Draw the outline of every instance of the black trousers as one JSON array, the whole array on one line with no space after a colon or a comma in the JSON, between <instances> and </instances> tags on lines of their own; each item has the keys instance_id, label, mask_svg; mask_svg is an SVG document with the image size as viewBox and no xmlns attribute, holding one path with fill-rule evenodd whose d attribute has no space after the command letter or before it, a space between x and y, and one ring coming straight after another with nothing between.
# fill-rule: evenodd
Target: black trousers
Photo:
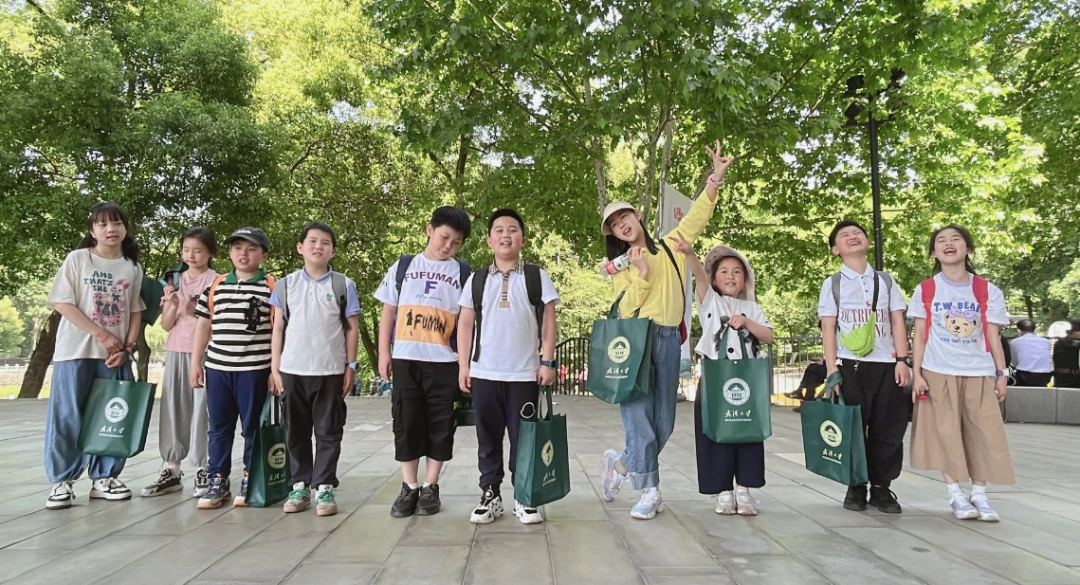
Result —
<instances>
[{"instance_id":1,"label":"black trousers","mask_svg":"<svg viewBox=\"0 0 1080 585\"><path fill-rule=\"evenodd\" d=\"M903 440L909 420L910 398L895 381L896 363L890 363L844 360L840 368L843 377L842 394L847 404L860 406L864 427L869 480L872 485L887 487L900 475L903 463Z\"/></svg>"},{"instance_id":2,"label":"black trousers","mask_svg":"<svg viewBox=\"0 0 1080 585\"><path fill-rule=\"evenodd\" d=\"M537 382L503 382L472 378L472 401L475 414L481 489L491 488L498 493L504 477L503 436L508 432L510 441L509 466L512 484L515 474L519 434L522 416L521 411L526 404L538 405L539 387ZM532 409L528 408L526 414L532 415Z\"/></svg>"},{"instance_id":3,"label":"black trousers","mask_svg":"<svg viewBox=\"0 0 1080 585\"><path fill-rule=\"evenodd\" d=\"M441 363L394 359L392 363L392 384L391 403L395 444L395 459L400 462L412 461L427 457L435 461L445 462L452 459L456 421L453 406L460 396L457 361Z\"/></svg>"},{"instance_id":4,"label":"black trousers","mask_svg":"<svg viewBox=\"0 0 1080 585\"><path fill-rule=\"evenodd\" d=\"M338 487L337 469L347 409L343 396L344 374L325 376L299 376L281 373L284 391L282 400L292 482L303 482L309 486L331 485ZM316 441L314 457L312 451L312 433Z\"/></svg>"},{"instance_id":5,"label":"black trousers","mask_svg":"<svg viewBox=\"0 0 1080 585\"><path fill-rule=\"evenodd\" d=\"M1016 386L1025 387L1047 387L1052 379L1053 373L1036 373L1017 370L1015 373Z\"/></svg>"},{"instance_id":6,"label":"black trousers","mask_svg":"<svg viewBox=\"0 0 1080 585\"><path fill-rule=\"evenodd\" d=\"M701 415L701 399L694 406L696 452L699 493L711 495L734 490L735 483L748 488L760 488L765 486L765 458L764 443L726 444L715 443L703 433Z\"/></svg>"}]
</instances>

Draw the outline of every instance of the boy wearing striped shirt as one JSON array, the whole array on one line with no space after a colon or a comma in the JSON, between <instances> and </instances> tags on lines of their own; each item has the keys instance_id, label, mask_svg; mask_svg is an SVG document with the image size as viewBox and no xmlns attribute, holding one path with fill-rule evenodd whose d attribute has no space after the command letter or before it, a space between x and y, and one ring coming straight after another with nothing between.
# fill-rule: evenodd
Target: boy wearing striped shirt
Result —
<instances>
[{"instance_id":1,"label":"boy wearing striped shirt","mask_svg":"<svg viewBox=\"0 0 1080 585\"><path fill-rule=\"evenodd\" d=\"M191 379L193 387L206 387L209 415L208 462L209 490L198 502L199 509L218 509L231 495L230 472L236 421L240 417L244 441L244 475L234 506L246 505L247 473L254 436L267 395L271 361L271 342L272 330L270 297L274 288L274 278L259 268L267 258L270 245L268 237L261 229L248 227L236 231L226 240L234 270L218 277L200 297L195 312L198 322L193 342Z\"/></svg>"}]
</instances>

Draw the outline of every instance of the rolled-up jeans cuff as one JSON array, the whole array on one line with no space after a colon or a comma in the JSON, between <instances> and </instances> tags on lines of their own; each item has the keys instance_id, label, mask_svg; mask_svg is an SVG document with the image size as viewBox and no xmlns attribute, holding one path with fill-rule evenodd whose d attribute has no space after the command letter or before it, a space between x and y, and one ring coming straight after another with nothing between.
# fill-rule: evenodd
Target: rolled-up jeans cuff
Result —
<instances>
[{"instance_id":1,"label":"rolled-up jeans cuff","mask_svg":"<svg viewBox=\"0 0 1080 585\"><path fill-rule=\"evenodd\" d=\"M659 471L658 470L642 473L630 472L627 477L630 479L633 489L639 491L645 490L651 488L659 488Z\"/></svg>"}]
</instances>

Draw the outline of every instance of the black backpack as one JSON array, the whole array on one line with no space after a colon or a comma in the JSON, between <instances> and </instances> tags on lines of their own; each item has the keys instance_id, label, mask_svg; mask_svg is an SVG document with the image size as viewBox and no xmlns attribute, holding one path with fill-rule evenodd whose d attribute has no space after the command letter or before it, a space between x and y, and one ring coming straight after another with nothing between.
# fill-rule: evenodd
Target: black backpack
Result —
<instances>
[{"instance_id":1,"label":"black backpack","mask_svg":"<svg viewBox=\"0 0 1080 585\"><path fill-rule=\"evenodd\" d=\"M473 308L475 312L475 318L473 352L472 361L479 362L481 350L481 337L483 314L483 300L486 283L489 273L489 267L484 267L473 274L472 287ZM543 319L546 305L543 301L543 296L540 267L524 262L524 274L529 303L533 306L538 327L538 334L542 343Z\"/></svg>"}]
</instances>

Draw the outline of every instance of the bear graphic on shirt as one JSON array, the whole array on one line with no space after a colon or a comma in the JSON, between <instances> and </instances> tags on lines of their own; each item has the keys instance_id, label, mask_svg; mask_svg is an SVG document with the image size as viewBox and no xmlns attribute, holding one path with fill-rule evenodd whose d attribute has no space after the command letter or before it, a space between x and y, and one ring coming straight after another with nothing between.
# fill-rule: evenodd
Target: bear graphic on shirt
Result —
<instances>
[{"instance_id":1,"label":"bear graphic on shirt","mask_svg":"<svg viewBox=\"0 0 1080 585\"><path fill-rule=\"evenodd\" d=\"M958 307L951 307L944 317L946 330L954 337L958 339L966 339L972 336L976 332L978 323L978 313L970 310L964 310Z\"/></svg>"},{"instance_id":2,"label":"bear graphic on shirt","mask_svg":"<svg viewBox=\"0 0 1080 585\"><path fill-rule=\"evenodd\" d=\"M121 325L126 303L126 291L132 284L123 280L119 280L105 291L94 293L94 310L91 318L97 324L104 327Z\"/></svg>"}]
</instances>

